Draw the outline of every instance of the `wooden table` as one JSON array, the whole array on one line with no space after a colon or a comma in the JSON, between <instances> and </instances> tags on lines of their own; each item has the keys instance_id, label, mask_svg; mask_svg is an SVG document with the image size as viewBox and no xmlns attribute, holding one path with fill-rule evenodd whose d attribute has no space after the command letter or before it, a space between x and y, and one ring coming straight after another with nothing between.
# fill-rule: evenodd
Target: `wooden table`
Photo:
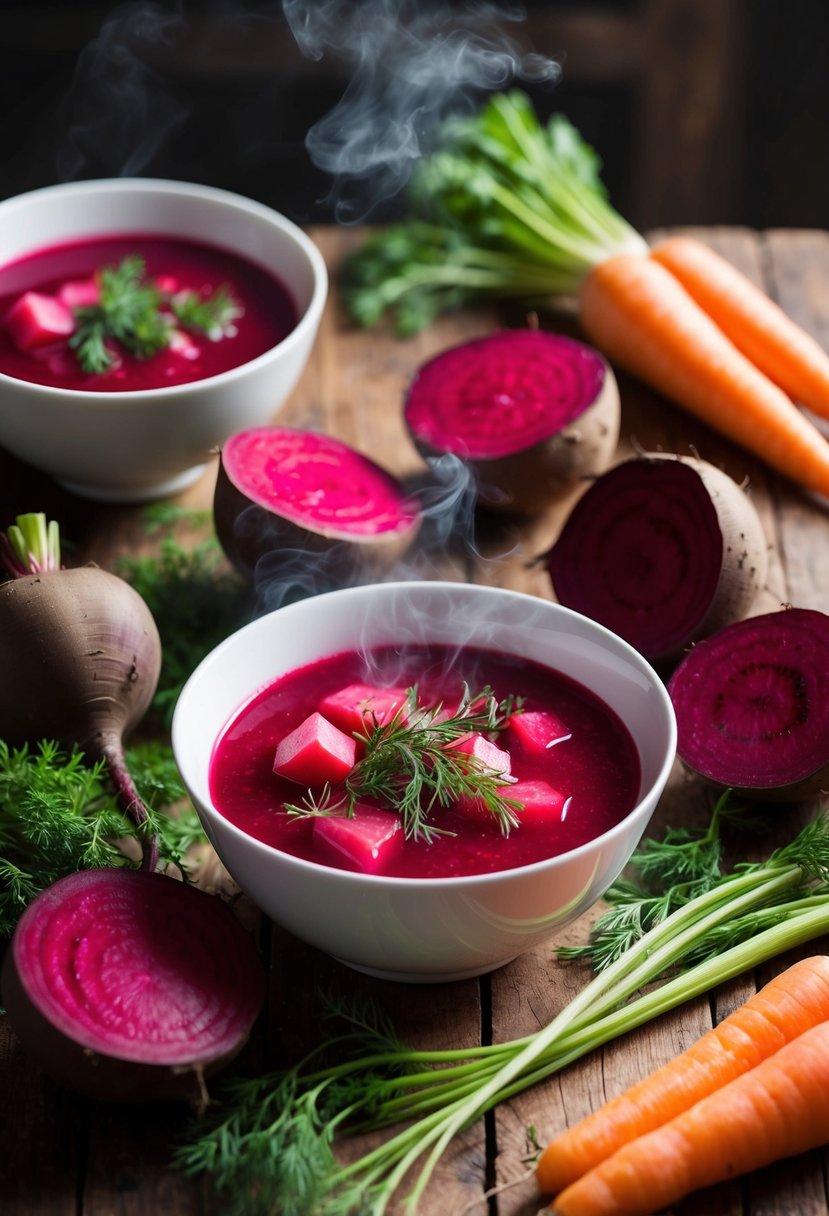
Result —
<instances>
[{"instance_id":1,"label":"wooden table","mask_svg":"<svg viewBox=\"0 0 829 1216\"><path fill-rule=\"evenodd\" d=\"M168 1148L179 1138L186 1115L176 1107L128 1108L88 1102L56 1087L18 1047L11 1030L0 1021L0 1211L28 1216L197 1216L221 1212L204 1184L187 1181L168 1168ZM391 1015L403 1040L426 1046L455 1047L528 1034L544 1024L588 979L584 967L557 963L551 942L481 980L425 987L371 981L326 958L274 927L264 926L270 972L269 1007L249 1051L248 1067L295 1059L307 1034L317 986L370 996ZM540 1206L529 1181L501 1191L486 1207L485 1190L525 1176L528 1124L545 1139L683 1047L790 960L782 958L591 1056L543 1086L520 1096L459 1138L445 1157L422 1206L424 1216L467 1213L527 1216ZM384 333L355 333L344 321L334 291L306 374L281 417L289 423L329 432L371 454L400 476L416 475L422 467L401 426L401 394L419 362L459 340L487 332L504 319L482 310L440 321L415 340L399 341ZM771 555L768 585L756 610L770 610L786 603L825 610L829 599L829 516L755 460L623 376L623 434L619 458L639 448L699 453L740 480L747 478L767 532ZM829 234L825 233L706 230L701 235L768 289L797 320L829 346ZM120 554L152 550L139 509L84 503L8 457L0 459L0 525L7 526L18 511L46 509L78 547L75 555L110 567ZM826 1152L815 1152L686 1200L675 1209L678 1216L715 1212L723 1216L826 1216ZM527 562L550 546L570 501L530 524L478 535L481 557L471 557L471 548L439 562L430 574L512 587L552 598L545 572ZM652 828L705 820L710 801L699 785L676 770ZM314 234L333 268L360 234L324 230ZM214 466L180 499L183 506L209 507L215 475ZM766 811L787 838L812 808L795 811ZM562 933L560 941L584 941L591 916Z\"/></svg>"}]
</instances>

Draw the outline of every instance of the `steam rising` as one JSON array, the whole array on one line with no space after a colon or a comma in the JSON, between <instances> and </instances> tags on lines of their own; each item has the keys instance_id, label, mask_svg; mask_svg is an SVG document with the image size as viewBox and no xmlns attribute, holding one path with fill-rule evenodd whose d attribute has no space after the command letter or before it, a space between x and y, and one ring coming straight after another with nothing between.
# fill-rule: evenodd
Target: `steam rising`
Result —
<instances>
[{"instance_id":1,"label":"steam rising","mask_svg":"<svg viewBox=\"0 0 829 1216\"><path fill-rule=\"evenodd\" d=\"M380 570L372 560L369 546L362 561L356 546L347 542L314 553L308 547L289 549L282 544L259 559L254 574L258 611L269 612L286 604L337 588L381 582L425 579L439 575L448 555L462 561L479 557L475 540L474 514L476 495L474 476L466 465L455 456L445 455L430 461L428 480L413 489L421 509L422 524L414 544L402 558ZM252 511L240 513L235 525L242 536L247 525L261 528L260 516ZM258 543L264 539L257 530Z\"/></svg>"},{"instance_id":2,"label":"steam rising","mask_svg":"<svg viewBox=\"0 0 829 1216\"><path fill-rule=\"evenodd\" d=\"M140 174L175 131L184 124L192 108L181 93L148 63L151 49L179 44L187 29L179 0L174 9L158 3L129 4L120 8L103 25L97 37L81 52L67 105L69 133L56 161L61 180L71 180L88 175L91 166L103 176L127 176Z\"/></svg>"},{"instance_id":3,"label":"steam rising","mask_svg":"<svg viewBox=\"0 0 829 1216\"><path fill-rule=\"evenodd\" d=\"M339 104L309 130L305 143L314 164L334 177L331 195L337 220L344 224L364 221L373 207L398 193L405 186L415 162L433 146L437 128L448 115L474 109L482 92L507 87L515 78L537 82L556 82L561 72L558 63L543 56L518 50L497 23L522 21L524 10L484 2L473 5L422 5L413 0L284 0L283 10L299 46L310 58L321 59L327 52L345 61L352 74Z\"/></svg>"},{"instance_id":4,"label":"steam rising","mask_svg":"<svg viewBox=\"0 0 829 1216\"><path fill-rule=\"evenodd\" d=\"M434 146L436 133L445 117L477 108L485 93L518 81L556 83L561 69L553 59L520 48L501 27L523 21L524 10L515 4L477 3L421 3L417 0L285 0L250 9L248 0L212 0L208 7L214 27L275 29L284 18L301 54L317 61L329 55L342 69L348 81L338 104L307 131L306 147L313 164L333 179L329 198L338 221L357 223L404 187L417 160ZM140 175L190 119L194 105L183 82L165 68L179 62L194 33L186 0L132 0L115 9L80 55L64 111L68 132L57 157L58 176L64 181L91 175L119 176ZM272 131L279 130L281 114L273 112L282 94L268 90L253 104L248 97L228 95L225 100L231 128L245 131L233 153L239 163L274 155Z\"/></svg>"},{"instance_id":5,"label":"steam rising","mask_svg":"<svg viewBox=\"0 0 829 1216\"><path fill-rule=\"evenodd\" d=\"M555 60L519 48L501 26L520 23L525 15L520 6L489 3L420 3L416 0L283 0L282 12L301 53L317 61L328 54L342 62L349 80L339 103L307 132L306 145L313 163L332 177L331 199L338 221L358 223L404 187L417 160L433 148L440 125L450 115L474 111L485 93L521 81L554 84L561 75ZM63 180L96 174L114 176L140 175L186 123L193 107L183 87L164 73L192 34L184 0L145 0L118 7L80 56L66 107L70 131L58 157L58 171ZM383 572L354 564L351 547L348 565L339 546L322 553L277 550L261 560L255 574L260 607L266 611L337 586L441 575L448 549L462 561L477 556L474 525L475 486L471 472L456 458L448 456L430 462L428 480L416 489L424 520L417 542L404 561ZM232 26L245 22L268 23L278 21L279 3L252 13L246 0L212 0L209 10ZM275 116L264 111L254 116L247 100L229 95L225 105L245 122L247 146L266 150L261 131L273 128Z\"/></svg>"}]
</instances>

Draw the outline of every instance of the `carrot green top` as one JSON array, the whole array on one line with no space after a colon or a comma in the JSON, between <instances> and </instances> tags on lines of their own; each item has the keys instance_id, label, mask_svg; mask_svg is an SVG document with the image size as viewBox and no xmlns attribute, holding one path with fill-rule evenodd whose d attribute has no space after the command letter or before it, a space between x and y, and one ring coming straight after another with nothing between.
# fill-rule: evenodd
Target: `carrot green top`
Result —
<instances>
[{"instance_id":1,"label":"carrot green top","mask_svg":"<svg viewBox=\"0 0 829 1216\"><path fill-rule=\"evenodd\" d=\"M374 325L386 311L392 312L399 334L416 333L440 313L476 299L514 297L530 302L576 295L590 269L618 252L645 252L646 242L610 204L600 177L600 159L563 115L555 115L542 127L528 97L518 90L493 95L477 116L452 120L443 130L441 148L418 165L411 184L409 216L372 236L344 266L344 299L355 320L366 326Z\"/></svg>"}]
</instances>

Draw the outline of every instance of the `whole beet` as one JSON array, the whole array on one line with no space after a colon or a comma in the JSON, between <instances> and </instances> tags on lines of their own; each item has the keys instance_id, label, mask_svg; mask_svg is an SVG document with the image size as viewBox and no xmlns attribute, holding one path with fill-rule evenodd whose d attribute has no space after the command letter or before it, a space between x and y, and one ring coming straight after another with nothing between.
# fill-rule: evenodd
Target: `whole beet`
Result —
<instances>
[{"instance_id":1,"label":"whole beet","mask_svg":"<svg viewBox=\"0 0 829 1216\"><path fill-rule=\"evenodd\" d=\"M123 739L145 714L159 681L162 647L154 619L143 599L124 580L93 565L69 570L61 568L57 525L47 524L42 513L19 516L16 524L0 537L0 558L12 578L0 586L0 737L12 746L52 739L69 749L76 744L90 760L105 762L123 811L141 824L148 814L125 764ZM156 842L145 842L144 866L153 870L157 859Z\"/></svg>"}]
</instances>

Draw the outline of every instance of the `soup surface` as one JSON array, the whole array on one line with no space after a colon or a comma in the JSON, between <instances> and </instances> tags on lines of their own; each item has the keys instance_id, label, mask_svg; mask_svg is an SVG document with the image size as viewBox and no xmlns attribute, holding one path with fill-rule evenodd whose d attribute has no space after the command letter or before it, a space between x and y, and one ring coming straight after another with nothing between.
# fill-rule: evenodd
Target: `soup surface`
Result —
<instances>
[{"instance_id":1,"label":"soup surface","mask_svg":"<svg viewBox=\"0 0 829 1216\"><path fill-rule=\"evenodd\" d=\"M639 800L640 766L635 744L621 720L589 690L558 673L527 660L485 649L424 646L399 651L391 647L333 656L283 676L240 709L215 744L210 773L211 798L219 812L245 832L284 851L321 864L377 874L427 878L475 874L508 869L546 859L592 840L622 820ZM416 688L419 706L456 706L466 685L472 692L488 687L499 701L510 696L524 698L520 712L510 716L504 729L486 737L509 755L511 782L502 787L508 798L518 791L532 796L518 813L519 824L503 834L496 815L475 806L434 807L427 822L441 831L430 840L408 838L388 805L361 798L351 825L342 815L297 817L284 809L323 797L319 782L313 788L273 771L278 749L312 714L330 715L345 689L369 684L378 691L363 706L374 706L382 723L383 688ZM364 821L368 826L368 839L349 840ZM377 819L388 826L378 831Z\"/></svg>"},{"instance_id":2,"label":"soup surface","mask_svg":"<svg viewBox=\"0 0 829 1216\"><path fill-rule=\"evenodd\" d=\"M44 248L0 268L0 372L17 379L74 390L110 392L153 389L208 378L252 360L278 344L298 323L297 307L286 286L258 266L228 251L188 240L139 233L61 244ZM77 309L95 303L94 284L102 269L118 267L127 258L143 259L144 279L157 286L166 298L192 292L202 302L221 289L231 296L237 314L225 333L216 341L203 332L181 326L169 346L141 359L114 342L106 342L114 360L107 370L91 373L83 368L64 325L67 307L72 325Z\"/></svg>"}]
</instances>

